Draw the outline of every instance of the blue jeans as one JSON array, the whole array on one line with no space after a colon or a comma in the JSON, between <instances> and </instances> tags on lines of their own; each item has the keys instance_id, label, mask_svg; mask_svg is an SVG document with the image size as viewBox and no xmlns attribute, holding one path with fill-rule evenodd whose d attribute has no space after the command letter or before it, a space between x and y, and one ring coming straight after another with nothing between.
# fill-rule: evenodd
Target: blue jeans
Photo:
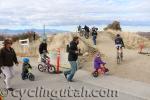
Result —
<instances>
[{"instance_id":1,"label":"blue jeans","mask_svg":"<svg viewBox=\"0 0 150 100\"><path fill-rule=\"evenodd\" d=\"M95 35L94 34L93 39L94 45L96 45L96 40L97 36Z\"/></svg>"},{"instance_id":2,"label":"blue jeans","mask_svg":"<svg viewBox=\"0 0 150 100\"><path fill-rule=\"evenodd\" d=\"M70 81L71 81L74 75L77 70L77 62L75 61L69 61L70 65L71 65L71 69L67 71L64 72L65 75L67 75L67 80Z\"/></svg>"}]
</instances>

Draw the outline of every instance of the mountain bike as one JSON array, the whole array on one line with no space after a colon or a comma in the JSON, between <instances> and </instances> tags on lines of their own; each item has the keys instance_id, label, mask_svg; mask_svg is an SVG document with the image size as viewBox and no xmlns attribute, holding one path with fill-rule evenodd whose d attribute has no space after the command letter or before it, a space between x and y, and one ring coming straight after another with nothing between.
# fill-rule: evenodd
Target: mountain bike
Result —
<instances>
[{"instance_id":1,"label":"mountain bike","mask_svg":"<svg viewBox=\"0 0 150 100\"><path fill-rule=\"evenodd\" d=\"M119 49L117 51L117 64L120 64L123 60L123 51L122 53L121 48L122 47L118 46Z\"/></svg>"},{"instance_id":2,"label":"mountain bike","mask_svg":"<svg viewBox=\"0 0 150 100\"><path fill-rule=\"evenodd\" d=\"M81 37L83 36L85 32L84 29L82 29L78 32Z\"/></svg>"},{"instance_id":3,"label":"mountain bike","mask_svg":"<svg viewBox=\"0 0 150 100\"><path fill-rule=\"evenodd\" d=\"M89 38L90 32L85 31L84 34L84 36L87 40Z\"/></svg>"}]
</instances>

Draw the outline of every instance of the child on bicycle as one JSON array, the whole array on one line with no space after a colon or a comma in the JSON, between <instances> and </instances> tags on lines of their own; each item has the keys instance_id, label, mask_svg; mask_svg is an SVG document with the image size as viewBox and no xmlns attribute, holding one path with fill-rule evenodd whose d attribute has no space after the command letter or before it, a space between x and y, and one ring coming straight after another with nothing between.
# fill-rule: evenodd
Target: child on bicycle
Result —
<instances>
[{"instance_id":1,"label":"child on bicycle","mask_svg":"<svg viewBox=\"0 0 150 100\"><path fill-rule=\"evenodd\" d=\"M100 56L100 52L97 52L94 59L94 71L95 69L94 73L95 71L100 73L103 74L104 74L109 71L105 66L106 63L102 60Z\"/></svg>"},{"instance_id":2,"label":"child on bicycle","mask_svg":"<svg viewBox=\"0 0 150 100\"><path fill-rule=\"evenodd\" d=\"M49 56L48 56L46 51L43 51L43 54L41 56L41 62L42 62L46 63L46 59L50 59Z\"/></svg>"},{"instance_id":3,"label":"child on bicycle","mask_svg":"<svg viewBox=\"0 0 150 100\"><path fill-rule=\"evenodd\" d=\"M21 74L22 78L22 80L24 80L28 78L28 74L30 69L32 69L32 68L29 62L29 58L23 58L22 72Z\"/></svg>"}]
</instances>

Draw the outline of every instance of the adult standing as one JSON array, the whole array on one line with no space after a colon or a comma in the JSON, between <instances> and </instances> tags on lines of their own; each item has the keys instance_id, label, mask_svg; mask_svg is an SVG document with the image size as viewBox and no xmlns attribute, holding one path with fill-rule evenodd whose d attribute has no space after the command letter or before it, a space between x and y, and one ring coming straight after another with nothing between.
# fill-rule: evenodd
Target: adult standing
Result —
<instances>
[{"instance_id":1,"label":"adult standing","mask_svg":"<svg viewBox=\"0 0 150 100\"><path fill-rule=\"evenodd\" d=\"M81 32L82 28L80 24L78 27L78 32Z\"/></svg>"},{"instance_id":2,"label":"adult standing","mask_svg":"<svg viewBox=\"0 0 150 100\"><path fill-rule=\"evenodd\" d=\"M4 82L6 86L6 89L10 90L8 91L13 91L14 90L11 86L11 80L14 76L14 70L13 69L14 63L18 66L19 63L18 62L15 51L14 50L11 46L12 46L12 40L8 39L5 39L4 43L4 47L0 50L1 60L1 69L4 75L6 76Z\"/></svg>"},{"instance_id":3,"label":"adult standing","mask_svg":"<svg viewBox=\"0 0 150 100\"><path fill-rule=\"evenodd\" d=\"M76 35L70 43L69 50L68 49L69 55L68 56L68 60L71 66L71 69L67 71L64 72L64 74L66 78L69 82L71 82L75 73L77 70L77 62L79 51L77 46L79 43L79 39Z\"/></svg>"},{"instance_id":4,"label":"adult standing","mask_svg":"<svg viewBox=\"0 0 150 100\"><path fill-rule=\"evenodd\" d=\"M92 28L92 32L93 40L94 45L96 45L97 34L97 30L94 28Z\"/></svg>"}]
</instances>

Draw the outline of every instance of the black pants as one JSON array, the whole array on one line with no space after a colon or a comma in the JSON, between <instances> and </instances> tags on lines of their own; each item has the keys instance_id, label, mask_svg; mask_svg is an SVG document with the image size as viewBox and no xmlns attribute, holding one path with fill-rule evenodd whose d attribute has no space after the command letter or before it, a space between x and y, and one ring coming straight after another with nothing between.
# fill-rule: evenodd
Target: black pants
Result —
<instances>
[{"instance_id":1,"label":"black pants","mask_svg":"<svg viewBox=\"0 0 150 100\"><path fill-rule=\"evenodd\" d=\"M2 73L1 66L0 68L0 75Z\"/></svg>"},{"instance_id":2,"label":"black pants","mask_svg":"<svg viewBox=\"0 0 150 100\"><path fill-rule=\"evenodd\" d=\"M21 76L23 80L28 78L28 73L24 72L23 73L22 71Z\"/></svg>"}]
</instances>

